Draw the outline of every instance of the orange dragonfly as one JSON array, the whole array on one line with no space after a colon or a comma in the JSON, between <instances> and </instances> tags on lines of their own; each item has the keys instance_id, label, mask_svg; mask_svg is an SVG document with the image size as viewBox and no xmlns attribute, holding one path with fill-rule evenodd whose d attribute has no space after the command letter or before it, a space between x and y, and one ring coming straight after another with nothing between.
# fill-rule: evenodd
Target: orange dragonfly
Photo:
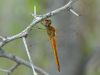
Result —
<instances>
[{"instance_id":1,"label":"orange dragonfly","mask_svg":"<svg viewBox=\"0 0 100 75\"><path fill-rule=\"evenodd\" d=\"M58 58L57 50L56 43L56 30L52 25L52 24L51 20L47 18L48 19L43 20L42 23L46 28L48 36L49 36L50 41L53 51L56 62L57 68L60 73L60 66Z\"/></svg>"}]
</instances>

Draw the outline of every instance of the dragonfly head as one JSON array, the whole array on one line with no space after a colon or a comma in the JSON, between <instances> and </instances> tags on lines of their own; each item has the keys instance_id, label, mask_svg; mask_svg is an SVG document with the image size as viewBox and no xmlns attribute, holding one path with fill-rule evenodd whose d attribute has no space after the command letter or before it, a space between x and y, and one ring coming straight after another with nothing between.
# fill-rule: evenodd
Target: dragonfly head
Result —
<instances>
[{"instance_id":1,"label":"dragonfly head","mask_svg":"<svg viewBox=\"0 0 100 75\"><path fill-rule=\"evenodd\" d=\"M43 20L42 23L44 25L47 27L51 25L51 20L47 18L48 19Z\"/></svg>"}]
</instances>

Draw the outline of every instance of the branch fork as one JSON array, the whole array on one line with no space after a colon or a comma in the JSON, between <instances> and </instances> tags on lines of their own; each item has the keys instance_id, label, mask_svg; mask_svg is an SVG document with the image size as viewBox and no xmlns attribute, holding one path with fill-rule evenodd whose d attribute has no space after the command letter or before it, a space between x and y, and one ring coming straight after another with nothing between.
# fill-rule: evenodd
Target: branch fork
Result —
<instances>
[{"instance_id":1,"label":"branch fork","mask_svg":"<svg viewBox=\"0 0 100 75\"><path fill-rule=\"evenodd\" d=\"M0 41L0 57L3 57L11 60L17 62L15 63L19 63L15 65L15 67L12 67L10 70L8 75L12 73L11 72L15 70L17 67L17 65L18 67L20 63L21 66L21 64L26 66L30 68L32 68L33 72L34 75L38 75L36 74L39 73L43 75L49 75L49 74L40 68L36 67L32 62L32 60L30 54L29 54L27 45L26 40L26 36L28 36L30 31L31 31L32 27L36 26L35 25L43 20L52 16L59 13L60 12L67 9L71 6L72 3L74 3L74 1L70 0L67 4L55 10L50 12L43 15L37 15L36 12L36 6L34 6L34 14L31 15L36 19L33 19L31 23L30 23L28 27L27 27L21 32L17 34L10 37L5 38L5 37L0 36L0 39L3 41ZM14 55L7 53L3 50L2 49L3 46L8 43L14 40L18 39L21 38L22 38L25 48L27 52L28 58L29 56L29 62L24 60L25 59L22 59ZM71 12L77 16L79 16L76 12L71 9L69 9Z\"/></svg>"}]
</instances>

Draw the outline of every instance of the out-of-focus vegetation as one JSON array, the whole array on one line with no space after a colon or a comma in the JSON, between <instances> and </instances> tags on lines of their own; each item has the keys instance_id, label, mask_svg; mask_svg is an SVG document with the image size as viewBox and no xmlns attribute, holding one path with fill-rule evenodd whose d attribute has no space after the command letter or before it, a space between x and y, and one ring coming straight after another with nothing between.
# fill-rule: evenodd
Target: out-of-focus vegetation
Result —
<instances>
[{"instance_id":1,"label":"out-of-focus vegetation","mask_svg":"<svg viewBox=\"0 0 100 75\"><path fill-rule=\"evenodd\" d=\"M32 15L34 8L34 0L0 0L0 35L3 36L11 36L16 34L20 32L31 23L33 19ZM29 48L30 49L34 64L42 68L46 69L50 66L49 64L50 58L49 56L51 55L48 50L46 50L47 43L49 44L48 41L48 38L45 32L46 31L35 29L33 29L30 34L28 38L27 37L27 41ZM3 47L3 48L5 51L14 55L16 55L26 60L28 60L25 50L23 43L21 39L17 39L19 40L16 40L10 43ZM24 66L21 66L17 68L12 75L30 75L32 74L32 70ZM1 58L0 59L0 68L7 69L8 69L16 63L14 62L13 62L7 59ZM39 13L40 15L43 10L43 6L42 5L44 2L44 0L40 1L41 0L36 0L37 11L38 15ZM0 75L6 75L1 71L0 71ZM47 42L46 44L44 41L47 41Z\"/></svg>"},{"instance_id":2,"label":"out-of-focus vegetation","mask_svg":"<svg viewBox=\"0 0 100 75\"><path fill-rule=\"evenodd\" d=\"M100 59L99 61L100 55L100 8L100 0L80 0L78 1L72 5L74 10L82 16L77 17L73 14L69 12L66 10L60 13L53 17L52 16L52 21L57 30L57 42L59 58L61 66L61 72L59 73L56 68L55 61L53 56L53 52L49 42L48 37L45 30L41 30L34 28L33 29L30 33L27 39L28 46L32 57L33 63L37 66L41 67L42 68L46 71L50 73L52 75L83 75L81 74L88 75L100 75ZM0 36L11 36L16 34L20 32L31 23L33 19L32 15L34 8L34 0L0 0ZM39 14L43 14L46 12L53 10L62 6L70 0L36 0L37 12ZM14 41L9 43L2 48L7 52L20 57L26 60L28 60L23 43L21 39L18 39ZM29 68L22 65L23 66L18 67L11 75L32 75L32 70ZM14 65L16 63L7 59L1 58L0 58L0 68L7 69ZM0 71L0 75L6 75L4 72ZM40 26L41 24L39 23L38 25Z\"/></svg>"}]
</instances>

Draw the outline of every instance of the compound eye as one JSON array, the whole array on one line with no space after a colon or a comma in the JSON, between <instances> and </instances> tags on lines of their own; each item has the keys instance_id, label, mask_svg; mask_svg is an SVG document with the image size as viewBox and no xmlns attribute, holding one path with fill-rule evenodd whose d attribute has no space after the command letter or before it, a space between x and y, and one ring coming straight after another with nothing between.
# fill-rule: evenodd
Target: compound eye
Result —
<instances>
[{"instance_id":1,"label":"compound eye","mask_svg":"<svg viewBox=\"0 0 100 75\"><path fill-rule=\"evenodd\" d=\"M49 19L45 19L44 21L47 26L51 24L51 20Z\"/></svg>"},{"instance_id":2,"label":"compound eye","mask_svg":"<svg viewBox=\"0 0 100 75\"><path fill-rule=\"evenodd\" d=\"M45 20L47 22L50 20Z\"/></svg>"}]
</instances>

